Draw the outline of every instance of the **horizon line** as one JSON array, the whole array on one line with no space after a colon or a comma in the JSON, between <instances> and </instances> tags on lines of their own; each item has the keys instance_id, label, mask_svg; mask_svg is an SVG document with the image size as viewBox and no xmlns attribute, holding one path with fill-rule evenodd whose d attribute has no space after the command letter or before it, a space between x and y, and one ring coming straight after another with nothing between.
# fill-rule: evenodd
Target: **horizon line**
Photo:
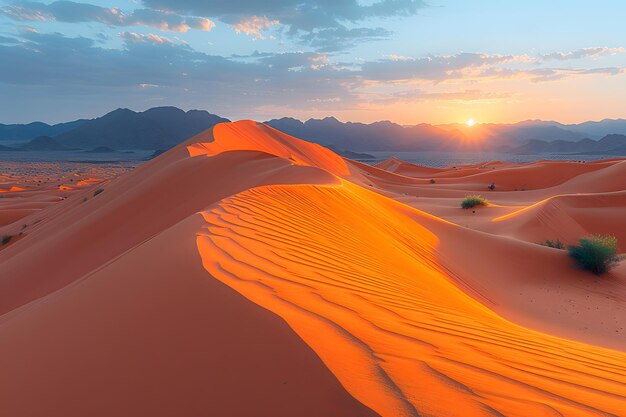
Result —
<instances>
[{"instance_id":1,"label":"horizon line","mask_svg":"<svg viewBox=\"0 0 626 417\"><path fill-rule=\"evenodd\" d=\"M287 118L297 120L304 123L310 120L322 120L332 118L342 123L358 123L368 125L385 122L392 123L404 127L411 127L425 124L432 126L466 125L465 121L452 121L440 123L436 123L423 121L412 124L404 124L388 119L382 119L373 121L353 120L345 120L333 115L317 117L300 118L287 115L276 117L270 117L263 120L247 117L233 118L201 108L190 108L186 109L173 105L164 105L145 108L144 110L137 110L127 107L118 107L96 116L92 117L79 117L63 121L46 121L43 119L37 119L27 122L6 122L0 121L0 125L27 125L33 123L44 123L52 126L54 125L73 122L79 120L93 120L104 116L117 110L129 110L139 114L149 110L157 108L174 108L182 110L186 113L190 111L204 111L210 114L225 118L232 122L243 120L252 120L260 123L264 123L274 120L278 120ZM527 122L536 122L557 123L563 125L577 125L585 123L593 122L597 123L607 121L615 121L626 120L626 116L615 118L607 117L597 120L592 120L588 119L576 122L569 123L551 119L544 119L532 118L520 120L513 122L495 122L489 121L483 122L473 118L476 124L472 127L490 125L514 125Z\"/></svg>"}]
</instances>

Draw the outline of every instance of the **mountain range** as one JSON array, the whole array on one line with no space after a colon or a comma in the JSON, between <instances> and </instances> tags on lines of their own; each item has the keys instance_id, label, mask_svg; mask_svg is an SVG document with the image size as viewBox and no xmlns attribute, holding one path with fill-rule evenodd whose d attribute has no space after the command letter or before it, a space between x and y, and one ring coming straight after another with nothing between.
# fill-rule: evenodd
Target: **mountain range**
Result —
<instances>
[{"instance_id":1,"label":"mountain range","mask_svg":"<svg viewBox=\"0 0 626 417\"><path fill-rule=\"evenodd\" d=\"M449 124L439 125L421 124L405 126L388 121L381 121L372 123L342 122L333 117L303 121L287 117L265 121L267 125L294 136L344 152L403 151L499 151L521 153L539 153L548 152L625 154L626 144L620 135L626 135L626 120L620 119L567 125L551 121L530 120L513 124L478 124L472 127L462 124ZM89 120L84 119L53 125L37 122L28 124L0 125L0 142L31 141L17 146L21 150L41 150L89 149L105 147L117 150L139 149L148 150L165 150L227 119L201 110L184 111L175 107L157 107L139 113L128 109L118 109L97 118ZM13 143L13 148L0 147L0 151L13 150L17 147Z\"/></svg>"},{"instance_id":2,"label":"mountain range","mask_svg":"<svg viewBox=\"0 0 626 417\"><path fill-rule=\"evenodd\" d=\"M41 136L55 136L74 129L86 122L87 120L81 119L70 122L51 125L41 122L34 122L27 124L0 124L0 140L5 141L23 141L35 138Z\"/></svg>"},{"instance_id":3,"label":"mountain range","mask_svg":"<svg viewBox=\"0 0 626 417\"><path fill-rule=\"evenodd\" d=\"M512 149L512 153L525 154L548 153L577 154L591 154L626 155L626 135L616 134L609 134L596 141L587 138L577 141L573 141L557 140L549 142L547 141L534 139L519 147Z\"/></svg>"}]
</instances>

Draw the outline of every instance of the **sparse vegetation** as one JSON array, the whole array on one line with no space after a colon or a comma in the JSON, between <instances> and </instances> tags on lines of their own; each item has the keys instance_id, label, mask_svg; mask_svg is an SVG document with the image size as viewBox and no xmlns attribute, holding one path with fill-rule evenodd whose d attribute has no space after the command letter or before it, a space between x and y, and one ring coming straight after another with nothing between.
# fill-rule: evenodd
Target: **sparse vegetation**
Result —
<instances>
[{"instance_id":1,"label":"sparse vegetation","mask_svg":"<svg viewBox=\"0 0 626 417\"><path fill-rule=\"evenodd\" d=\"M565 245L558 239L553 241L554 240L546 240L544 243L544 244L549 247L559 249L565 249Z\"/></svg>"},{"instance_id":2,"label":"sparse vegetation","mask_svg":"<svg viewBox=\"0 0 626 417\"><path fill-rule=\"evenodd\" d=\"M461 206L463 209L467 209L478 206L486 206L489 202L484 198L478 195L469 195L464 198L461 203Z\"/></svg>"},{"instance_id":3,"label":"sparse vegetation","mask_svg":"<svg viewBox=\"0 0 626 417\"><path fill-rule=\"evenodd\" d=\"M495 183L491 183L487 188L492 191L495 190L496 186Z\"/></svg>"},{"instance_id":4,"label":"sparse vegetation","mask_svg":"<svg viewBox=\"0 0 626 417\"><path fill-rule=\"evenodd\" d=\"M96 190L95 190L93 194L94 197L103 192L105 190L101 188Z\"/></svg>"},{"instance_id":5,"label":"sparse vegetation","mask_svg":"<svg viewBox=\"0 0 626 417\"><path fill-rule=\"evenodd\" d=\"M12 235L4 235L1 240L3 246L9 243L13 237Z\"/></svg>"},{"instance_id":6,"label":"sparse vegetation","mask_svg":"<svg viewBox=\"0 0 626 417\"><path fill-rule=\"evenodd\" d=\"M436 182L435 179L430 179L430 183L433 184L437 183Z\"/></svg>"},{"instance_id":7,"label":"sparse vegetation","mask_svg":"<svg viewBox=\"0 0 626 417\"><path fill-rule=\"evenodd\" d=\"M590 271L597 275L600 275L608 271L624 258L617 254L617 239L611 235L593 235L584 237L579 240L579 245L568 247L569 254L576 262L579 267Z\"/></svg>"}]
</instances>

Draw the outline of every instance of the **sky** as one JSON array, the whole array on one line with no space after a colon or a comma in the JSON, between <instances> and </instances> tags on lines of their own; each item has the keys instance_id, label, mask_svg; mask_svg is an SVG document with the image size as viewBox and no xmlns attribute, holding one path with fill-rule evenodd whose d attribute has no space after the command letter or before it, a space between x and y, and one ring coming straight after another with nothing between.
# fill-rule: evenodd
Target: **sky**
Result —
<instances>
[{"instance_id":1,"label":"sky","mask_svg":"<svg viewBox=\"0 0 626 417\"><path fill-rule=\"evenodd\" d=\"M626 117L626 2L619 0L520 1L480 0L161 0L47 1L0 0L0 123L25 123L37 120L52 123L96 117L120 107L139 111L158 106L176 106L186 110L200 108L227 118L265 120L282 117L305 119L333 116L341 120L368 122L388 120L407 125L422 123L462 123L471 118L479 123L510 123L531 119L554 120L566 123Z\"/></svg>"}]
</instances>

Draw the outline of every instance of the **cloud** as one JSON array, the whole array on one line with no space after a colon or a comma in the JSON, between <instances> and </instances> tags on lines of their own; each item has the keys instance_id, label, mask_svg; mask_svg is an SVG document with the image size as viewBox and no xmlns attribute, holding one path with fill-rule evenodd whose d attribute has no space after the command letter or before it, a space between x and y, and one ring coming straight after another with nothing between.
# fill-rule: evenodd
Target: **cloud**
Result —
<instances>
[{"instance_id":1,"label":"cloud","mask_svg":"<svg viewBox=\"0 0 626 417\"><path fill-rule=\"evenodd\" d=\"M386 39L391 35L390 31L380 27L357 27L358 23L374 19L415 15L426 4L420 0L378 0L366 4L357 0L320 1L306 0L241 0L219 1L187 0L142 0L145 7L126 13L115 7L110 8L79 2L60 0L47 4L42 2L23 0L12 0L5 6L0 8L0 13L14 20L27 21L54 21L74 23L83 22L98 22L111 26L123 27L146 26L164 31L185 32L192 29L204 31L210 30L215 26L213 18L229 25L237 32L259 39L265 39L264 32L273 27L282 26L282 33L298 42L325 51L336 51L353 47L360 43Z\"/></svg>"},{"instance_id":2,"label":"cloud","mask_svg":"<svg viewBox=\"0 0 626 417\"><path fill-rule=\"evenodd\" d=\"M19 85L23 91L36 91L35 87L47 90L47 95L59 98L84 94L85 98L94 95L109 93L108 102L127 106L135 100L144 99L154 94L165 97L170 104L185 106L193 105L226 114L247 112L263 103L280 103L295 108L305 108L310 105L306 100L317 100L331 104L330 99L340 96L345 103L356 97L349 89L349 72L333 68L324 54L313 52L297 52L281 54L254 54L250 56L230 58L203 53L159 35L121 32L119 36L124 40L124 49L109 49L98 46L93 40L81 37L66 37L60 34L22 33L19 45L0 45L0 88L10 85Z\"/></svg>"},{"instance_id":3,"label":"cloud","mask_svg":"<svg viewBox=\"0 0 626 417\"><path fill-rule=\"evenodd\" d=\"M515 56L505 55L495 55L472 53L461 53L456 55L444 56L429 56L422 58L415 58L403 57L399 59L392 57L363 63L361 73L363 77L370 80L385 81L402 81L411 80L440 81L461 78L471 70L476 70L490 66L507 63L515 60Z\"/></svg>"},{"instance_id":4,"label":"cloud","mask_svg":"<svg viewBox=\"0 0 626 417\"><path fill-rule=\"evenodd\" d=\"M559 52L543 55L541 58L542 61L557 60L561 61L588 58L597 58L606 55L611 55L625 53L626 49L622 47L615 48L605 47L594 47L590 48L584 48L568 52Z\"/></svg>"},{"instance_id":5,"label":"cloud","mask_svg":"<svg viewBox=\"0 0 626 417\"><path fill-rule=\"evenodd\" d=\"M89 4L69 1L58 1L48 4L26 1L19 1L0 8L0 13L12 19L22 21L55 21L71 23L88 22L97 22L112 26L128 27L133 26L147 26L165 31L185 32L191 29L209 31L214 27L214 23L209 19L201 17L184 17L175 13L158 10L146 9L138 9L128 14L115 7L107 8Z\"/></svg>"},{"instance_id":6,"label":"cloud","mask_svg":"<svg viewBox=\"0 0 626 417\"><path fill-rule=\"evenodd\" d=\"M419 90L404 91L391 94L392 98L406 101L425 100L457 100L464 101L489 100L507 98L511 96L511 94L507 92L486 92L476 89L467 89L462 91L446 92L429 92L417 89Z\"/></svg>"},{"instance_id":7,"label":"cloud","mask_svg":"<svg viewBox=\"0 0 626 417\"><path fill-rule=\"evenodd\" d=\"M490 101L495 101L505 99L511 97L511 93L505 92L487 92L477 89L466 89L461 91L431 92L420 89L407 90L382 94L372 94L367 100L374 105L384 106L401 103L412 103L428 101L457 101L461 102Z\"/></svg>"},{"instance_id":8,"label":"cloud","mask_svg":"<svg viewBox=\"0 0 626 417\"><path fill-rule=\"evenodd\" d=\"M315 70L319 70L326 66L330 66L330 63L328 55L317 52L292 52L288 53L274 53L259 57L258 62L271 68L283 70L299 70L303 68L307 68Z\"/></svg>"},{"instance_id":9,"label":"cloud","mask_svg":"<svg viewBox=\"0 0 626 417\"><path fill-rule=\"evenodd\" d=\"M317 30L301 35L300 41L315 48L319 51L328 52L338 51L350 48L360 43L388 39L392 33L386 29L380 28L356 28L350 29L340 26L340 27Z\"/></svg>"},{"instance_id":10,"label":"cloud","mask_svg":"<svg viewBox=\"0 0 626 417\"><path fill-rule=\"evenodd\" d=\"M50 21L55 18L50 13L45 10L45 5L38 3L29 3L22 6L17 4L5 6L0 8L0 13L15 20L24 21Z\"/></svg>"},{"instance_id":11,"label":"cloud","mask_svg":"<svg viewBox=\"0 0 626 417\"><path fill-rule=\"evenodd\" d=\"M277 20L295 30L310 31L314 29L337 27L344 22L358 22L369 18L380 17L406 16L416 14L419 9L425 7L425 3L420 0L381 0L372 2L368 5L356 0L267 0L263 1L251 0L207 1L201 0L143 0L144 5L159 10L167 10L200 16L212 17L231 24L253 16L264 16L271 20Z\"/></svg>"},{"instance_id":12,"label":"cloud","mask_svg":"<svg viewBox=\"0 0 626 417\"><path fill-rule=\"evenodd\" d=\"M357 44L363 42L385 39L390 35L389 31L379 27L353 27L358 23L372 19L415 15L419 9L426 7L425 1L417 0L378 0L368 4L355 0L267 0L263 1L253 0L237 0L213 2L198 0L142 0L146 6L158 10L168 10L179 13L197 15L219 20L234 27L237 31L259 38L262 31L279 24L285 26L287 35L303 43L325 51L338 50L352 47Z\"/></svg>"},{"instance_id":13,"label":"cloud","mask_svg":"<svg viewBox=\"0 0 626 417\"><path fill-rule=\"evenodd\" d=\"M390 54L381 60L365 62L361 65L360 76L369 81L398 83L407 82L432 82L436 83L448 81L463 80L500 79L518 78L527 79L533 82L542 82L559 80L576 76L593 74L612 75L618 75L624 72L624 68L618 67L592 68L556 68L544 66L538 67L555 58L546 59L546 56L558 56L583 58L591 58L618 51L621 48L605 48L599 47L532 57L525 55L511 55L466 53L444 56L437 56L433 55L420 58L415 58Z\"/></svg>"},{"instance_id":14,"label":"cloud","mask_svg":"<svg viewBox=\"0 0 626 417\"><path fill-rule=\"evenodd\" d=\"M16 44L20 42L17 39L0 35L0 44Z\"/></svg>"},{"instance_id":15,"label":"cloud","mask_svg":"<svg viewBox=\"0 0 626 417\"><path fill-rule=\"evenodd\" d=\"M264 16L250 16L252 17L245 18L238 22L231 25L237 33L243 33L251 36L257 39L264 39L264 36L261 32L271 27L279 24L279 20L270 20Z\"/></svg>"},{"instance_id":16,"label":"cloud","mask_svg":"<svg viewBox=\"0 0 626 417\"><path fill-rule=\"evenodd\" d=\"M625 73L626 68L620 67L590 68L591 69L579 68L547 68L525 69L515 69L492 67L494 68L488 68L477 74L478 77L496 79L527 79L534 83L547 82L561 80L577 76L592 75L600 75L613 76Z\"/></svg>"},{"instance_id":17,"label":"cloud","mask_svg":"<svg viewBox=\"0 0 626 417\"><path fill-rule=\"evenodd\" d=\"M157 45L175 45L175 42L168 38L164 36L157 35L152 33L145 35L132 32L120 32L119 35L127 44L140 43L144 43L148 42Z\"/></svg>"},{"instance_id":18,"label":"cloud","mask_svg":"<svg viewBox=\"0 0 626 417\"><path fill-rule=\"evenodd\" d=\"M337 61L341 55L317 51L257 52L247 55L219 56L198 51L172 37L123 31L118 34L123 41L122 49L109 49L92 39L81 37L67 37L61 34L23 31L12 40L0 43L0 94L12 94L12 105L5 114L18 114L45 99L56 112L57 102L82 108L86 106L99 106L94 114L121 106L148 107L165 103L178 106L204 108L220 114L255 117L262 111L279 108L302 112L311 111L339 112L386 104L432 101L500 101L508 98L492 81L518 79L533 82L547 82L582 76L619 76L624 73L624 67L536 68L537 64L509 55L464 53L446 56L398 57L391 54L380 60L345 63Z\"/></svg>"},{"instance_id":19,"label":"cloud","mask_svg":"<svg viewBox=\"0 0 626 417\"><path fill-rule=\"evenodd\" d=\"M411 60L411 58L406 56L395 54L389 54L385 56L393 61L406 61Z\"/></svg>"}]
</instances>

